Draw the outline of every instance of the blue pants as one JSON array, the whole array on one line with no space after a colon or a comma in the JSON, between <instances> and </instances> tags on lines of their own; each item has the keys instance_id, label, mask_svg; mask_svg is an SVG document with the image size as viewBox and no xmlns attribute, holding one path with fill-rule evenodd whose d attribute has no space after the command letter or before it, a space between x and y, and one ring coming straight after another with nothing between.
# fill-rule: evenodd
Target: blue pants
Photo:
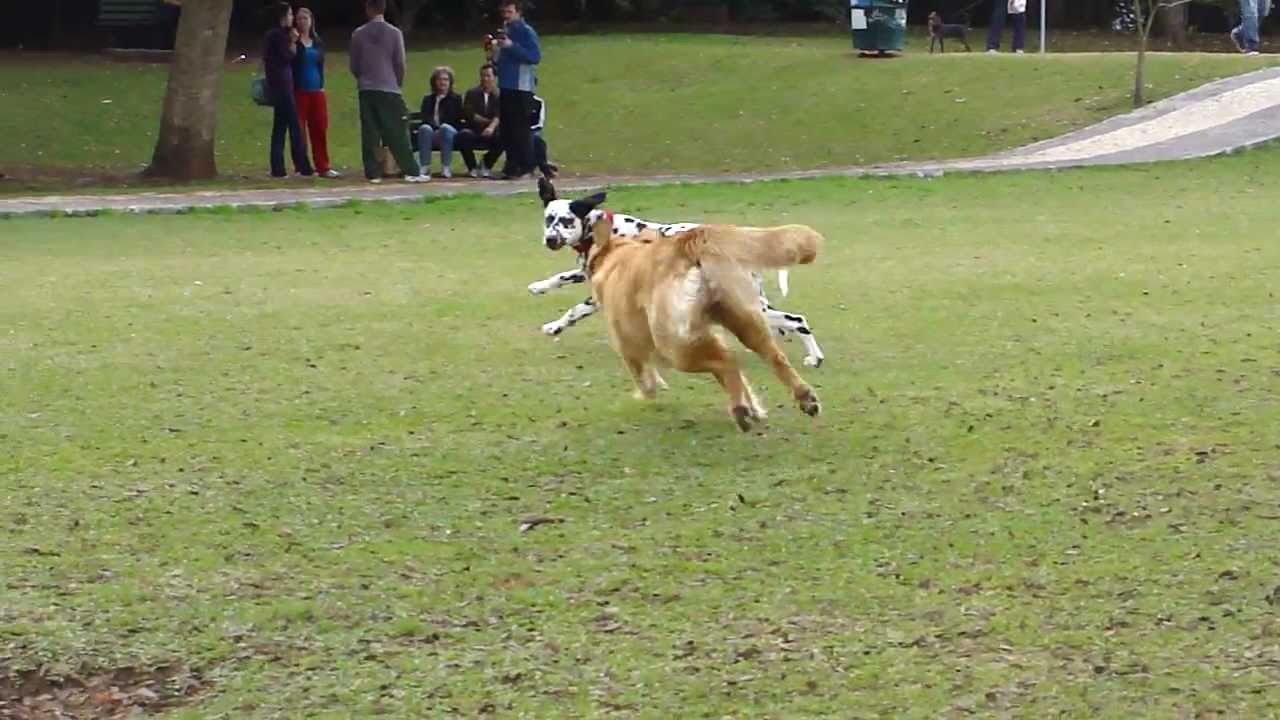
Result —
<instances>
[{"instance_id":1,"label":"blue pants","mask_svg":"<svg viewBox=\"0 0 1280 720\"><path fill-rule=\"evenodd\" d=\"M1262 20L1269 14L1271 4L1270 0L1240 0L1241 24L1233 30L1233 35L1237 35L1246 52L1255 52L1259 50L1260 44L1260 28Z\"/></svg>"},{"instance_id":2,"label":"blue pants","mask_svg":"<svg viewBox=\"0 0 1280 720\"><path fill-rule=\"evenodd\" d=\"M1007 9L1007 4L1005 0L995 0L987 41L987 50L999 50L1000 43L1007 17L1013 28L1012 48L1016 51L1025 49L1026 18L1026 13L1008 14Z\"/></svg>"},{"instance_id":3,"label":"blue pants","mask_svg":"<svg viewBox=\"0 0 1280 720\"><path fill-rule=\"evenodd\" d=\"M451 125L446 123L437 128L433 128L427 124L422 125L418 130L418 147L421 164L424 171L430 167L432 149L439 149L441 158L442 168L450 168L451 164L455 138L459 132Z\"/></svg>"},{"instance_id":4,"label":"blue pants","mask_svg":"<svg viewBox=\"0 0 1280 720\"><path fill-rule=\"evenodd\" d=\"M275 94L273 106L273 122L269 155L271 174L275 177L285 177L287 173L284 157L285 136L288 135L294 167L297 172L304 175L312 175L313 171L308 157L306 143L301 126L293 92Z\"/></svg>"}]
</instances>

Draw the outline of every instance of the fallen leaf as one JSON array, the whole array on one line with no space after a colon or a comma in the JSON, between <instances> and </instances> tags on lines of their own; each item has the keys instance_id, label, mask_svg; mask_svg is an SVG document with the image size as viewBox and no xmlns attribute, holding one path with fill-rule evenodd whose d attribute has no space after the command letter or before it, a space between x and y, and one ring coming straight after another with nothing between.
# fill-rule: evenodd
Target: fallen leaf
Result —
<instances>
[{"instance_id":1,"label":"fallen leaf","mask_svg":"<svg viewBox=\"0 0 1280 720\"><path fill-rule=\"evenodd\" d=\"M519 530L522 534L534 528L546 524L556 524L565 522L564 518L541 516L532 516L521 519Z\"/></svg>"}]
</instances>

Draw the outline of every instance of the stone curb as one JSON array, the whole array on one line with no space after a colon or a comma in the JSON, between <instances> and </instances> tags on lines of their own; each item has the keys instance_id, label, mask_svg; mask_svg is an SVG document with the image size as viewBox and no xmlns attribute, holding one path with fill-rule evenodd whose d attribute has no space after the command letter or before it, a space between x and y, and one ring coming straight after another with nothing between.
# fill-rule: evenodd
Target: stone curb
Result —
<instances>
[{"instance_id":1,"label":"stone curb","mask_svg":"<svg viewBox=\"0 0 1280 720\"><path fill-rule=\"evenodd\" d=\"M832 177L940 177L948 173L978 173L1046 170L1183 160L1244 151L1280 138L1280 96L1265 110L1163 141L1076 159L1037 161L1035 155L1128 129L1251 85L1280 79L1280 66L1222 79L1065 135L985 157L933 162L917 162L759 174L733 174L721 176L675 175L640 177L585 177L560 181L561 189L572 192L605 187L646 187L675 184L752 183ZM422 187L351 186L326 190L271 190L182 193L149 193L129 195L20 197L0 200L0 218L32 216L94 216L105 212L173 214L216 208L279 210L299 206L318 208L341 206L353 202L419 202L425 198L473 195L508 196L535 191L535 185L475 181L456 183L443 181Z\"/></svg>"}]
</instances>

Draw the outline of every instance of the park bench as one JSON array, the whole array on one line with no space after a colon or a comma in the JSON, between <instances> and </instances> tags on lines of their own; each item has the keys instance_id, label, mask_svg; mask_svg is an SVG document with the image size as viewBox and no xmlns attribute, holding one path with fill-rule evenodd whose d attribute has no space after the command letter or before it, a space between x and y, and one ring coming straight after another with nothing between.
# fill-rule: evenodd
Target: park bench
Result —
<instances>
[{"instance_id":1,"label":"park bench","mask_svg":"<svg viewBox=\"0 0 1280 720\"><path fill-rule=\"evenodd\" d=\"M97 21L98 26L108 28L127 28L148 27L159 22L161 0L100 0Z\"/></svg>"},{"instance_id":2,"label":"park bench","mask_svg":"<svg viewBox=\"0 0 1280 720\"><path fill-rule=\"evenodd\" d=\"M420 150L418 143L418 130L424 123L424 118L421 112L414 111L406 114L403 118L406 123L409 134L411 148L416 152ZM486 150L492 145L488 144L495 141L479 141L485 143L475 149Z\"/></svg>"},{"instance_id":3,"label":"park bench","mask_svg":"<svg viewBox=\"0 0 1280 720\"><path fill-rule=\"evenodd\" d=\"M172 49L172 22L177 7L167 5L163 0L99 0L96 25L109 31L112 36L112 47L123 48Z\"/></svg>"}]
</instances>

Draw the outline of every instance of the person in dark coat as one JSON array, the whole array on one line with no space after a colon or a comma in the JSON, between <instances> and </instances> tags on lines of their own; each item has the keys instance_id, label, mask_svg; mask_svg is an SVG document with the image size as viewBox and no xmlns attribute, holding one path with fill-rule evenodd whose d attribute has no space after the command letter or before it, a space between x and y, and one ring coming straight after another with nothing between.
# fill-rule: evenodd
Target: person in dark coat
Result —
<instances>
[{"instance_id":1,"label":"person in dark coat","mask_svg":"<svg viewBox=\"0 0 1280 720\"><path fill-rule=\"evenodd\" d=\"M439 150L442 164L441 177L452 178L452 156L456 136L463 126L463 99L453 90L454 74L451 68L441 65L433 70L430 81L432 91L423 98L421 108L423 123L416 132L421 166L423 174L430 174L432 149Z\"/></svg>"},{"instance_id":2,"label":"person in dark coat","mask_svg":"<svg viewBox=\"0 0 1280 720\"><path fill-rule=\"evenodd\" d=\"M273 6L272 17L275 25L264 37L263 64L267 88L274 112L269 155L271 176L278 178L288 177L283 153L287 133L296 173L305 176L312 176L314 172L307 155L307 150L299 119L294 90L293 67L299 36L295 28L292 7L286 2L280 2Z\"/></svg>"},{"instance_id":3,"label":"person in dark coat","mask_svg":"<svg viewBox=\"0 0 1280 720\"><path fill-rule=\"evenodd\" d=\"M498 129L499 125L499 93L496 80L496 68L491 64L485 63L479 70L479 85L466 91L463 102L464 128L458 135L457 142L470 176L474 178L487 178L503 150ZM487 152L478 165L474 153L479 148Z\"/></svg>"}]
</instances>

